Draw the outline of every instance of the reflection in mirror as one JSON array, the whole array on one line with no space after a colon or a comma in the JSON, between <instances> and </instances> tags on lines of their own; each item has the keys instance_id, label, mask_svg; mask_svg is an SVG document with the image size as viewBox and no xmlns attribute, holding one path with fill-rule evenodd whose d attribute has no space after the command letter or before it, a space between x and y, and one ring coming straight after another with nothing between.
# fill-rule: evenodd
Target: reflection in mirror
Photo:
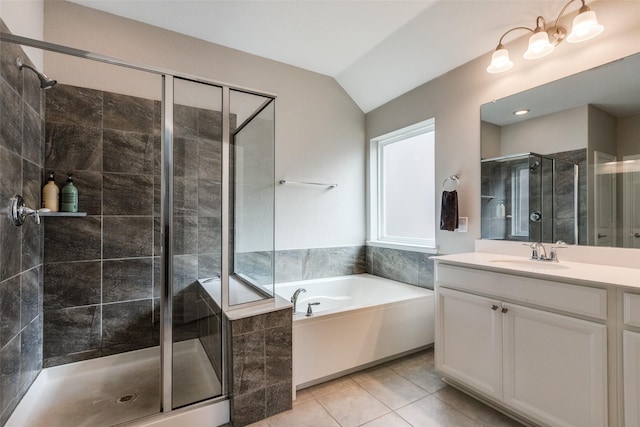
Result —
<instances>
[{"instance_id":1,"label":"reflection in mirror","mask_svg":"<svg viewBox=\"0 0 640 427\"><path fill-rule=\"evenodd\" d=\"M585 245L612 246L640 248L640 109L640 53L629 57L483 105L481 109L482 239L554 242L558 240ZM515 114L521 110L529 110L524 114Z\"/></svg>"},{"instance_id":2,"label":"reflection in mirror","mask_svg":"<svg viewBox=\"0 0 640 427\"><path fill-rule=\"evenodd\" d=\"M231 128L230 173L231 180L230 197L230 220L232 224L230 259L231 270L229 290L229 305L235 305L274 297L274 237L275 167L275 104L272 98L232 90L230 96L230 109L236 120L236 125Z\"/></svg>"},{"instance_id":3,"label":"reflection in mirror","mask_svg":"<svg viewBox=\"0 0 640 427\"><path fill-rule=\"evenodd\" d=\"M563 241L569 244L577 243L578 229L578 165L571 161L533 153L523 154L482 160L482 214L483 221L482 238L530 241Z\"/></svg>"}]
</instances>

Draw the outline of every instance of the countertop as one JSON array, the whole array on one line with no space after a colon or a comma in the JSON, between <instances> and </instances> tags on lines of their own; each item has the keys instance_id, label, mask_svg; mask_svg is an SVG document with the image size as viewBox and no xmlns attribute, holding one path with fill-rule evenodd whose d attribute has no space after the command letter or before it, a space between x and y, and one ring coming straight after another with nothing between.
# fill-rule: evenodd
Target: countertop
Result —
<instances>
[{"instance_id":1,"label":"countertop","mask_svg":"<svg viewBox=\"0 0 640 427\"><path fill-rule=\"evenodd\" d=\"M451 255L435 256L431 258L439 263L467 267L472 267L495 272L520 275L550 280L558 280L591 285L612 285L640 289L640 268L619 267L575 262L561 261L557 263L553 262L531 260L525 257L479 252L472 252Z\"/></svg>"}]
</instances>

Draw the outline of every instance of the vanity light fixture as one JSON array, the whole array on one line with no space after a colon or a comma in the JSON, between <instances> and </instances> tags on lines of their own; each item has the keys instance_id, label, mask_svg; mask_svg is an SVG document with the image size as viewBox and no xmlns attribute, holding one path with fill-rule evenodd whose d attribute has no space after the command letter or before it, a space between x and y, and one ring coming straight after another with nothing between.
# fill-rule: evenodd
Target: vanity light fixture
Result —
<instances>
[{"instance_id":1,"label":"vanity light fixture","mask_svg":"<svg viewBox=\"0 0 640 427\"><path fill-rule=\"evenodd\" d=\"M561 10L553 26L548 26L543 16L537 16L535 29L520 26L509 29L500 37L499 42L492 56L491 63L487 69L488 73L499 73L507 71L513 67L513 63L509 57L509 53L502 43L505 36L510 33L517 30L524 30L533 33L529 39L528 48L524 54L524 59L536 59L541 58L551 53L559 43L565 39L571 43L586 41L599 35L605 28L597 22L596 14L585 4L585 0L581 0L582 6L573 21L571 33L567 35L567 30L558 24L567 8L574 0L569 0Z\"/></svg>"}]
</instances>

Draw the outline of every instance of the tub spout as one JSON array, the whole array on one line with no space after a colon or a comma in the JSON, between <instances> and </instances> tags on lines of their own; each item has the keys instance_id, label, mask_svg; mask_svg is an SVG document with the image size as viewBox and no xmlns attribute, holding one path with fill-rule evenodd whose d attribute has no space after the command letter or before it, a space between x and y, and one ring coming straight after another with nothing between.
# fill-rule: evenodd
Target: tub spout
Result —
<instances>
[{"instance_id":1,"label":"tub spout","mask_svg":"<svg viewBox=\"0 0 640 427\"><path fill-rule=\"evenodd\" d=\"M293 305L293 313L295 316L296 312L296 309L297 299L300 293L306 293L306 289L302 288L300 288L296 290L290 300Z\"/></svg>"}]
</instances>

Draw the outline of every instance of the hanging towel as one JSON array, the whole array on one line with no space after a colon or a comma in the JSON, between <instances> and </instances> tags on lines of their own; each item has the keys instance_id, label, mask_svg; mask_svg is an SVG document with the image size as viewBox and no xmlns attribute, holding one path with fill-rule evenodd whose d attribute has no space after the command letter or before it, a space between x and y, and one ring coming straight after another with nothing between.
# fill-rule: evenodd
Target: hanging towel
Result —
<instances>
[{"instance_id":1,"label":"hanging towel","mask_svg":"<svg viewBox=\"0 0 640 427\"><path fill-rule=\"evenodd\" d=\"M441 211L440 228L441 230L454 231L458 226L458 204L457 191L443 191L442 196Z\"/></svg>"}]
</instances>

